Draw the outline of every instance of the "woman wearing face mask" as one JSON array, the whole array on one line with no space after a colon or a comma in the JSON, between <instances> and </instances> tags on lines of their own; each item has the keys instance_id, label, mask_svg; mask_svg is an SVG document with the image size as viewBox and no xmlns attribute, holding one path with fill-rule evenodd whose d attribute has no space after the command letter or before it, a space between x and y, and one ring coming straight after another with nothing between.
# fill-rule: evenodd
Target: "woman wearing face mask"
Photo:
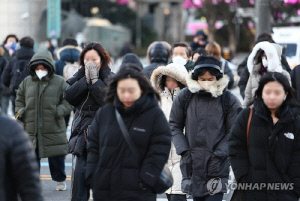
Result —
<instances>
[{"instance_id":1,"label":"woman wearing face mask","mask_svg":"<svg viewBox=\"0 0 300 201\"><path fill-rule=\"evenodd\" d=\"M11 34L7 36L3 43L4 51L5 49L4 57L6 58L7 62L10 61L11 58L14 54L17 48L18 39L16 35L12 34Z\"/></svg>"},{"instance_id":2,"label":"woman wearing face mask","mask_svg":"<svg viewBox=\"0 0 300 201\"><path fill-rule=\"evenodd\" d=\"M64 158L68 153L66 130L66 126L64 122L64 116L68 114L72 111L72 106L67 103L63 98L64 91L67 87L67 85L62 77L54 74L55 70L55 66L54 61L50 52L46 50L35 53L28 66L29 75L20 85L16 97L16 117L22 121L29 136L32 141L37 157L38 163L40 166L40 158L48 158L51 175L53 180L57 182L56 190L61 191L66 190L66 183L64 182L66 178Z\"/></svg>"},{"instance_id":3,"label":"woman wearing face mask","mask_svg":"<svg viewBox=\"0 0 300 201\"><path fill-rule=\"evenodd\" d=\"M156 195L151 188L155 185L168 158L170 149L171 137L167 120L158 105L159 95L152 87L147 77L141 71L138 67L134 68L132 64L125 64L127 67L122 66L120 71L110 79L106 99L108 103L98 111L92 124L89 131L87 149L88 149L87 170L87 179L92 183L93 197L95 201L108 201L112 200L117 201L125 200L136 201L156 201ZM123 135L115 113L119 113L138 153L133 153ZM139 154L140 160L134 155Z\"/></svg>"},{"instance_id":4,"label":"woman wearing face mask","mask_svg":"<svg viewBox=\"0 0 300 201\"><path fill-rule=\"evenodd\" d=\"M232 128L229 140L229 155L232 168L238 183L242 184L247 183L249 188L245 189L246 201L260 200L269 201L297 201L300 196L300 123L298 106L297 102L293 96L292 89L288 80L283 74L275 72L268 72L260 79L257 91L255 92L254 109L247 108L242 111L237 118ZM256 184L261 188L252 188ZM265 183L265 186L260 185Z\"/></svg>"},{"instance_id":5,"label":"woman wearing face mask","mask_svg":"<svg viewBox=\"0 0 300 201\"><path fill-rule=\"evenodd\" d=\"M161 66L154 70L151 76L151 80L152 84L156 90L160 93L161 99L161 107L168 121L169 119L170 113L172 106L174 98L176 97L180 90L186 87L186 77L189 76L185 66L178 64L172 63L166 66ZM182 177L180 167L180 156L176 154L175 146L172 144L168 162L169 168L171 171L174 181L173 186L166 191L167 197L169 201L186 201L186 196L181 190L181 185Z\"/></svg>"},{"instance_id":6,"label":"woman wearing face mask","mask_svg":"<svg viewBox=\"0 0 300 201\"><path fill-rule=\"evenodd\" d=\"M253 49L251 53L248 58L247 65L248 70L250 74L246 87L245 92L245 97L243 103L243 107L249 107L253 104L254 96L255 92L258 87L258 83L261 77L267 72L277 72L281 73L285 75L291 84L291 79L289 73L283 69L280 60L282 52L282 47L277 44L264 41L257 44Z\"/></svg>"},{"instance_id":7,"label":"woman wearing face mask","mask_svg":"<svg viewBox=\"0 0 300 201\"><path fill-rule=\"evenodd\" d=\"M9 103L10 99L10 92L11 94L9 87L4 86L2 83L2 78L4 70L6 65L11 59L11 57L15 55L18 39L16 35L10 34L5 39L3 43L3 47L1 48L3 51L3 52L0 57L0 59L2 62L0 64L0 107L1 107L3 112L6 113L8 112Z\"/></svg>"},{"instance_id":8,"label":"woman wearing face mask","mask_svg":"<svg viewBox=\"0 0 300 201\"><path fill-rule=\"evenodd\" d=\"M175 146L177 155L181 155L181 169L183 178L182 183L182 191L193 196L194 201L203 200L207 200L222 201L223 195L226 191L226 185L228 181L229 169L229 164L227 156L228 150L227 140L231 126L236 117L241 106L239 100L227 90L226 92L226 87L229 81L228 77L220 71L220 61L214 57L210 56L200 56L194 64L194 69L187 78L187 88L181 90L175 98L172 107L169 121L172 135L172 141ZM222 187L218 191L214 191L214 182L222 183Z\"/></svg>"},{"instance_id":9,"label":"woman wearing face mask","mask_svg":"<svg viewBox=\"0 0 300 201\"><path fill-rule=\"evenodd\" d=\"M87 134L89 127L98 109L105 104L103 99L105 94L106 83L106 79L111 75L111 71L108 65L112 61L107 51L98 43L90 43L83 49L79 57L79 63L81 67L75 75L66 82L70 85L65 92L65 99L77 109L72 125L71 134L69 141L69 152L76 156L76 164L72 164L75 166L74 175L72 179L72 200L83 200L87 201L89 198L89 186L85 181L86 158L87 156L86 150Z\"/></svg>"}]
</instances>

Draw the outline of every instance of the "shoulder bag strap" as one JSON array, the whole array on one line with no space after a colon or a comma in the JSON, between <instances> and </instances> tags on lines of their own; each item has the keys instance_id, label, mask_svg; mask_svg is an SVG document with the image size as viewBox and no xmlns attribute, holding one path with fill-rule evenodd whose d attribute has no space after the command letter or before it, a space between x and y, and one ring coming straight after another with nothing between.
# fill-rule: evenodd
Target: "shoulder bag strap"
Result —
<instances>
[{"instance_id":1,"label":"shoulder bag strap","mask_svg":"<svg viewBox=\"0 0 300 201\"><path fill-rule=\"evenodd\" d=\"M141 159L138 153L139 153L138 150L135 145L131 138L124 122L120 114L116 108L115 109L115 113L119 126L124 137L129 147L132 151L134 155L135 155L139 162L141 162Z\"/></svg>"},{"instance_id":2,"label":"shoulder bag strap","mask_svg":"<svg viewBox=\"0 0 300 201\"><path fill-rule=\"evenodd\" d=\"M249 137L249 133L251 121L253 113L253 108L250 108L250 110L247 126L247 148L249 151L249 139L248 141Z\"/></svg>"}]
</instances>

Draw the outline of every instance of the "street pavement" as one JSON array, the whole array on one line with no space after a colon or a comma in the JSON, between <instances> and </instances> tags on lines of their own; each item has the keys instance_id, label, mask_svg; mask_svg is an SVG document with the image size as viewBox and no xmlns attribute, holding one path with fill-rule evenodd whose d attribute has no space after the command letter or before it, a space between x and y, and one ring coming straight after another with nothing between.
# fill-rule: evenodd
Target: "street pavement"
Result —
<instances>
[{"instance_id":1,"label":"street pavement","mask_svg":"<svg viewBox=\"0 0 300 201\"><path fill-rule=\"evenodd\" d=\"M67 190L65 191L56 191L56 182L52 181L50 174L49 168L48 159L42 159L41 161L41 165L40 176L42 187L42 191L44 198L45 201L70 201L70 197L71 177L72 161L72 157L70 154L66 156L65 164L65 168L67 177L66 182L67 186ZM246 55L244 54L239 54L234 60L237 65ZM232 90L233 94L237 96L240 100L242 100L241 96L240 96L238 87L237 87ZM163 194L157 196L157 201L167 201L166 196ZM70 125L67 130L67 134L68 138L69 139L71 127L70 129ZM9 113L11 117L13 117L11 107L9 109ZM71 123L72 122L72 118L71 117L70 122ZM189 198L188 201L192 200L193 199Z\"/></svg>"}]
</instances>

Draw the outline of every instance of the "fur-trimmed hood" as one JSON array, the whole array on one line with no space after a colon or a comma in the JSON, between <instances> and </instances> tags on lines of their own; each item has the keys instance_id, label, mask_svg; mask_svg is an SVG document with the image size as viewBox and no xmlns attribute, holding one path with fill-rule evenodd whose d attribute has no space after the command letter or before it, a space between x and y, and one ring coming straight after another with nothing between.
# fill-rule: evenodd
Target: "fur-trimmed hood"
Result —
<instances>
[{"instance_id":1,"label":"fur-trimmed hood","mask_svg":"<svg viewBox=\"0 0 300 201\"><path fill-rule=\"evenodd\" d=\"M270 43L266 41L262 42L261 42L255 45L251 53L248 58L247 62L247 66L250 74L253 73L255 65L257 65L255 58L256 55L259 50L263 50L265 53L268 60L268 66L267 70L270 72L277 72L282 73L283 68L282 67L280 59L282 54L282 47L279 45L274 43Z\"/></svg>"},{"instance_id":2,"label":"fur-trimmed hood","mask_svg":"<svg viewBox=\"0 0 300 201\"><path fill-rule=\"evenodd\" d=\"M57 58L59 59L63 59L63 60L65 59L61 58L63 56L61 55L62 53L63 52L67 50L71 51L72 50L76 50L76 53L78 50L78 55L81 53L82 49L82 48L78 46L67 45L61 48L57 51Z\"/></svg>"},{"instance_id":3,"label":"fur-trimmed hood","mask_svg":"<svg viewBox=\"0 0 300 201\"><path fill-rule=\"evenodd\" d=\"M212 96L216 98L222 95L224 90L227 86L229 82L229 80L228 76L224 74L222 78L216 81L214 85L212 85L212 86L208 92L212 94ZM187 83L187 86L190 92L191 91L192 93L196 93L202 90L204 90L197 81L192 79L192 72L190 72L186 79Z\"/></svg>"},{"instance_id":4,"label":"fur-trimmed hood","mask_svg":"<svg viewBox=\"0 0 300 201\"><path fill-rule=\"evenodd\" d=\"M188 73L185 67L185 66L178 64L172 63L165 66L161 66L157 68L152 72L151 79L152 84L155 89L161 93L165 90L160 87L160 83L163 75L169 76L173 78L182 84L186 86L187 86L186 79L186 78L188 75Z\"/></svg>"}]
</instances>

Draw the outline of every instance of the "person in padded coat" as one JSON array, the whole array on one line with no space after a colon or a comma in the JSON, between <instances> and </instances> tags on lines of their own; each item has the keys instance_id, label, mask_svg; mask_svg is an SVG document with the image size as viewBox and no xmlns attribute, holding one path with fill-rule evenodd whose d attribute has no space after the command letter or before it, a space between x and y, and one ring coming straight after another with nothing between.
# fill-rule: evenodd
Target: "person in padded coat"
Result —
<instances>
[{"instance_id":1,"label":"person in padded coat","mask_svg":"<svg viewBox=\"0 0 300 201\"><path fill-rule=\"evenodd\" d=\"M255 97L252 117L249 124L248 122L250 117L250 109L246 108L238 116L232 128L229 140L229 158L236 179L241 185L247 183L247 188L244 188L245 191L246 201L298 201L300 194L300 129L299 106L293 95L288 79L283 74L275 72L267 72L261 79ZM256 184L260 188L253 188ZM261 183L267 185L262 187ZM248 124L249 130L247 137Z\"/></svg>"},{"instance_id":2,"label":"person in padded coat","mask_svg":"<svg viewBox=\"0 0 300 201\"><path fill-rule=\"evenodd\" d=\"M245 92L245 97L243 103L243 107L249 107L253 103L254 97L255 92L258 87L258 83L262 75L267 72L276 72L283 73L288 79L291 84L290 74L285 70L282 67L280 60L282 53L282 47L279 45L274 43L270 43L266 41L256 44L248 58L247 65L248 70L250 74L246 87Z\"/></svg>"},{"instance_id":3,"label":"person in padded coat","mask_svg":"<svg viewBox=\"0 0 300 201\"><path fill-rule=\"evenodd\" d=\"M66 82L70 85L65 92L65 99L77 109L74 118L71 131L71 135L69 141L69 152L76 156L76 162L73 179L72 200L89 200L89 191L90 187L86 183L84 177L86 165L86 159L87 155L86 151L87 131L98 109L104 105L104 99L106 84L105 80L111 75L111 71L108 65L111 61L111 59L107 51L98 43L91 43L86 45L79 57L79 63L81 67L75 75Z\"/></svg>"},{"instance_id":4,"label":"person in padded coat","mask_svg":"<svg viewBox=\"0 0 300 201\"><path fill-rule=\"evenodd\" d=\"M187 88L181 90L174 100L169 120L172 136L172 141L175 146L177 154L182 156L181 161L181 170L183 175L182 186L182 191L191 194L195 201L211 199L221 201L226 190L225 184L228 182L229 169L228 154L228 145L227 141L230 129L241 107L239 100L229 92L225 90L229 80L227 76L222 74L220 70L220 62L217 58L210 56L200 56L195 63L194 69L187 78ZM213 188L212 184L215 179L223 185L219 192L215 192L208 190ZM225 100L227 106L225 107Z\"/></svg>"},{"instance_id":5,"label":"person in padded coat","mask_svg":"<svg viewBox=\"0 0 300 201\"><path fill-rule=\"evenodd\" d=\"M16 116L24 123L25 129L28 133L36 152L38 165L40 165L40 158L48 158L52 179L57 182L57 190L59 191L66 190L66 183L64 182L66 178L65 167L65 156L68 152L67 141L66 128L63 117L71 112L72 108L63 98L64 91L67 87L67 85L62 77L54 74L55 70L54 60L50 52L45 49L34 54L28 65L28 73L30 76L26 77L19 87L16 98L16 109L15 107Z\"/></svg>"},{"instance_id":6,"label":"person in padded coat","mask_svg":"<svg viewBox=\"0 0 300 201\"><path fill-rule=\"evenodd\" d=\"M146 76L137 67L133 68L132 64L124 64L129 66L123 68L110 80L106 98L107 104L98 111L88 133L88 143L87 147L88 153L86 179L91 183L93 192L93 200L98 201L156 201L156 195L151 188L156 184L169 155L171 140L170 130L166 119L158 104L159 94L155 92ZM129 134L139 153L142 161L139 161L125 140L115 115L115 109L119 112L128 130Z\"/></svg>"},{"instance_id":7,"label":"person in padded coat","mask_svg":"<svg viewBox=\"0 0 300 201\"><path fill-rule=\"evenodd\" d=\"M180 90L186 87L186 77L189 75L184 65L179 64L175 63L171 63L166 66L161 66L154 70L151 76L151 80L152 84L156 90L160 93L161 101L161 108L165 115L168 121L173 103L173 100L177 95ZM167 197L169 201L186 201L186 196L181 190L181 186L182 176L180 168L180 156L176 154L176 149L172 142L168 163L169 168L172 174L174 182L172 187L166 191Z\"/></svg>"},{"instance_id":8,"label":"person in padded coat","mask_svg":"<svg viewBox=\"0 0 300 201\"><path fill-rule=\"evenodd\" d=\"M39 173L38 166L36 162L36 158L30 141L27 134L21 124L18 123L10 118L3 115L0 108L0 126L1 130L0 137L0 195L1 201L16 201L20 200L19 197L23 201L42 201L42 191L39 179Z\"/></svg>"}]
</instances>

